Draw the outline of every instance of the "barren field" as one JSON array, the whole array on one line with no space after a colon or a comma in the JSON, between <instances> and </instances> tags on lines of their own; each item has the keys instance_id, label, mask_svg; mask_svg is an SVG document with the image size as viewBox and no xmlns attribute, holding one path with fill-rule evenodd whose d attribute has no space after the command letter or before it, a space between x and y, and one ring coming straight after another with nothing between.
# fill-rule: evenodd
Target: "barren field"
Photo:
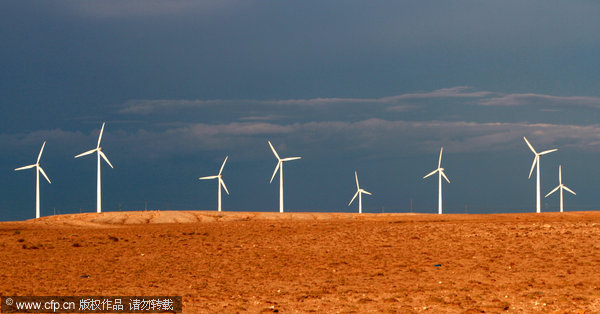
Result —
<instances>
[{"instance_id":1,"label":"barren field","mask_svg":"<svg viewBox=\"0 0 600 314\"><path fill-rule=\"evenodd\" d=\"M600 312L600 212L477 215L343 214L173 212L151 211L52 216L30 221L0 223L0 241L2 268L0 275L0 295L183 295L184 313L257 312L403 312L459 313L494 312Z\"/></svg>"}]
</instances>

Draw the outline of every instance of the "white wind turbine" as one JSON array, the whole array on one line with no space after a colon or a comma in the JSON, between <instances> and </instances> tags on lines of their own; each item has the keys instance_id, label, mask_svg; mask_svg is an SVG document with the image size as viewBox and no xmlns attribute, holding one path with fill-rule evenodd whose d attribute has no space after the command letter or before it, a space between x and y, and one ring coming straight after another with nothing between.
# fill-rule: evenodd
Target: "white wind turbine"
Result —
<instances>
[{"instance_id":1,"label":"white wind turbine","mask_svg":"<svg viewBox=\"0 0 600 314\"><path fill-rule=\"evenodd\" d=\"M563 184L562 183L561 165L559 165L559 185L546 195L545 197L547 197L559 189L560 189L560 212L563 212L563 190L566 190L574 195L576 195L576 193Z\"/></svg>"},{"instance_id":2,"label":"white wind turbine","mask_svg":"<svg viewBox=\"0 0 600 314\"><path fill-rule=\"evenodd\" d=\"M221 209L221 185L225 190L226 192L229 196L229 193L223 179L222 178L222 172L224 168L226 162L228 158L228 156L227 155L222 165L218 174L219 175L202 177L198 178L201 180L212 179L218 179L218 210L220 213Z\"/></svg>"},{"instance_id":3,"label":"white wind turbine","mask_svg":"<svg viewBox=\"0 0 600 314\"><path fill-rule=\"evenodd\" d=\"M442 177L449 183L451 182L450 181L447 177L444 172L444 168L441 167L442 155L443 151L443 147L441 147L440 153L439 157L438 168L425 176L422 178L424 179L436 173L437 171L439 178L438 182L439 186L438 205L438 214L442 214Z\"/></svg>"},{"instance_id":4,"label":"white wind turbine","mask_svg":"<svg viewBox=\"0 0 600 314\"><path fill-rule=\"evenodd\" d=\"M22 167L18 168L15 169L15 171L23 170L27 169L36 168L36 218L40 218L40 192L39 177L40 171L50 184L51 182L50 180L40 165L40 161L44 147L45 147L46 142L44 141L35 164Z\"/></svg>"},{"instance_id":5,"label":"white wind turbine","mask_svg":"<svg viewBox=\"0 0 600 314\"><path fill-rule=\"evenodd\" d=\"M283 164L284 162L294 160L301 159L301 157L298 157L280 158L270 141L268 141L268 143L278 161L277 165L273 173L270 183L272 182L274 177L278 170L279 170L280 174L280 212L283 213L284 211L284 206L283 185Z\"/></svg>"},{"instance_id":6,"label":"white wind turbine","mask_svg":"<svg viewBox=\"0 0 600 314\"><path fill-rule=\"evenodd\" d=\"M101 156L111 168L114 168L106 156L103 152L100 146L101 141L105 124L103 123L99 136L96 148L85 152L74 157L75 158L91 154L97 151L97 213L101 213L101 207L102 209L101 202Z\"/></svg>"},{"instance_id":7,"label":"white wind turbine","mask_svg":"<svg viewBox=\"0 0 600 314\"><path fill-rule=\"evenodd\" d=\"M540 188L540 156L543 155L559 150L557 149L553 149L544 151L540 153L537 153L533 147L525 137L523 137L526 143L535 155L531 169L528 178L530 178L534 168L537 164L537 171L536 194L536 212L539 213L541 212Z\"/></svg>"},{"instance_id":8,"label":"white wind turbine","mask_svg":"<svg viewBox=\"0 0 600 314\"><path fill-rule=\"evenodd\" d=\"M357 191L354 195L352 199L349 203L348 206L352 205L351 204L358 195L359 201L359 213L362 213L362 196L363 192L365 194L372 195L372 193L360 188L358 179L356 170L355 173L355 177L356 181Z\"/></svg>"}]
</instances>

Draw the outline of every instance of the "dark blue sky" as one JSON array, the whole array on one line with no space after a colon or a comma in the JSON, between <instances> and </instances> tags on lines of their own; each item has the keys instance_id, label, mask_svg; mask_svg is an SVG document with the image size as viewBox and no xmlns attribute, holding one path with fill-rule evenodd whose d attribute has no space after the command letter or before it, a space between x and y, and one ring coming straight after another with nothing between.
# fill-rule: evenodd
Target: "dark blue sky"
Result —
<instances>
[{"instance_id":1,"label":"dark blue sky","mask_svg":"<svg viewBox=\"0 0 600 314\"><path fill-rule=\"evenodd\" d=\"M276 162L266 142L270 139L282 156L303 156L303 160L286 163L286 208L292 211L356 211L356 206L346 207L355 191L353 170L358 170L362 186L374 195L362 198L365 211L408 211L411 198L415 211L436 212L437 180L420 178L436 167L440 145L445 149L443 165L452 183L444 185L445 212L535 211L535 181L527 179L533 156L521 138L526 135L537 149L561 149L542 158L542 194L558 185L558 165L562 163L564 183L579 194L565 197L566 210L599 210L595 197L600 186L596 162L600 154L600 34L600 3L587 1L279 1L0 1L0 166L0 221L34 218L35 171L13 172L14 168L33 163L43 141L48 141L41 163L54 184L42 183L42 215L95 210L95 158L73 159L73 156L93 147L103 120L107 122L102 146L116 169L103 165L103 206L105 211L142 209L146 199L151 209L216 209L216 182L196 180L199 176L215 175L225 155L231 156L223 174L231 195L223 197L223 210L278 210L278 185L268 183ZM543 209L558 210L558 196L543 200Z\"/></svg>"}]
</instances>

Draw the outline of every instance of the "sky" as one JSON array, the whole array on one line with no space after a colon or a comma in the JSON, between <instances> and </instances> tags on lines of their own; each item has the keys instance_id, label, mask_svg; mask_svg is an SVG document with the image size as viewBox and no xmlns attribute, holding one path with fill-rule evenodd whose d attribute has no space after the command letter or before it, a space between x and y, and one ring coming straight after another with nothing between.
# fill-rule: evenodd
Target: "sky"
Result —
<instances>
[{"instance_id":1,"label":"sky","mask_svg":"<svg viewBox=\"0 0 600 314\"><path fill-rule=\"evenodd\" d=\"M217 205L217 181L198 181L199 177L217 174L225 156L230 156L222 175L231 195L223 194L223 211L278 211L278 182L268 183L277 162L268 145L269 139L282 157L303 157L285 164L285 209L290 212L311 211L357 212L357 204L347 205L356 190L353 171L358 171L361 187L374 194L363 198L363 212L437 212L437 178L422 178L437 167L440 146L445 148L442 165L452 183L443 185L445 213L535 212L535 178L527 179L534 156L522 139L525 135L538 151L555 148L560 150L541 157L542 197L558 184L558 166L563 165L563 182L578 195L565 194L565 210L600 210L596 197L600 184L597 161L600 156L600 18L600 3L593 1L290 1L282 2L243 0L203 1L9 1L0 1L0 220L21 220L35 218L35 170L13 171L16 167L34 164L43 142L47 142L40 164L53 182L41 182L41 216L96 211L96 161L94 155L73 159L76 154L95 148L101 125L106 122L101 146L115 168L102 164L103 210L172 210L215 210ZM542 211L557 211L560 205L557 193L542 200Z\"/></svg>"}]
</instances>

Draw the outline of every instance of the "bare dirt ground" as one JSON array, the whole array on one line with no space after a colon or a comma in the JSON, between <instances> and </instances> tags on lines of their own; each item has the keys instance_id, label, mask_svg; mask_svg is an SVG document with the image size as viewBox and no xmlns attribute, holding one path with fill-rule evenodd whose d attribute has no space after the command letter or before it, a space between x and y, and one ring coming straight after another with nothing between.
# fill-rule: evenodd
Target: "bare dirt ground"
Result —
<instances>
[{"instance_id":1,"label":"bare dirt ground","mask_svg":"<svg viewBox=\"0 0 600 314\"><path fill-rule=\"evenodd\" d=\"M342 214L175 212L156 212L152 211L52 216L24 222L0 222L0 242L1 254L0 295L183 295L185 313L248 312L397 312L466 313L523 312L600 313L600 212L478 215Z\"/></svg>"}]
</instances>

